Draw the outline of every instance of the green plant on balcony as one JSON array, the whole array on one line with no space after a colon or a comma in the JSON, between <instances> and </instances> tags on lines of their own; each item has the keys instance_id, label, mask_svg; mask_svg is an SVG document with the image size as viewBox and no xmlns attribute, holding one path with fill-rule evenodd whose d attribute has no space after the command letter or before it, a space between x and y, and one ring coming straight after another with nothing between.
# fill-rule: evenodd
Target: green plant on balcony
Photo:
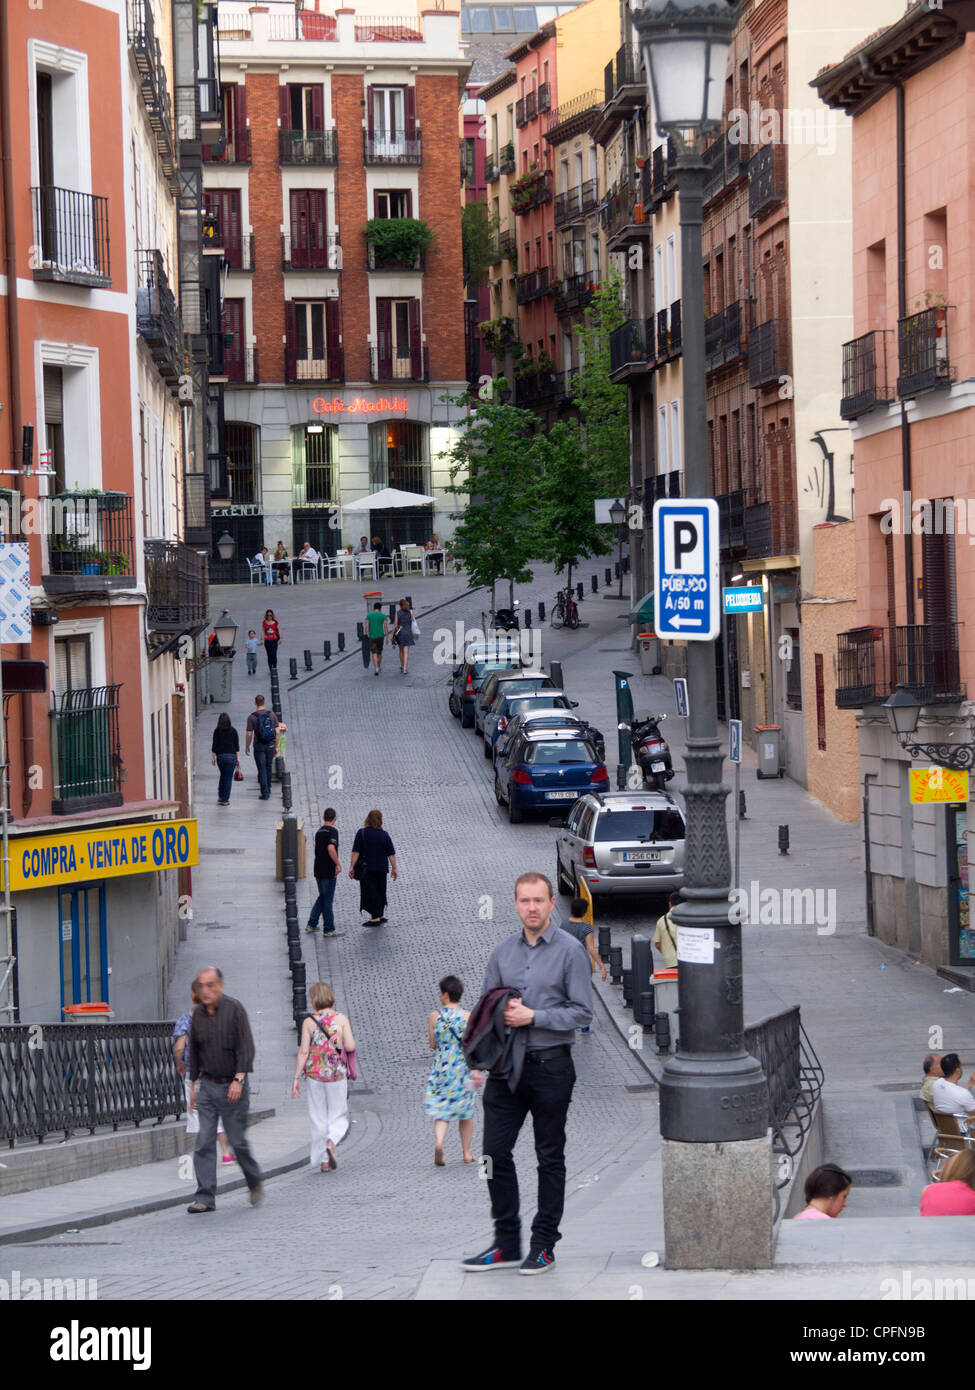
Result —
<instances>
[{"instance_id":1,"label":"green plant on balcony","mask_svg":"<svg viewBox=\"0 0 975 1390\"><path fill-rule=\"evenodd\" d=\"M365 239L376 263L410 268L415 265L423 254L435 244L436 234L429 224L420 219L408 218L374 218L367 221L365 228Z\"/></svg>"},{"instance_id":2,"label":"green plant on balcony","mask_svg":"<svg viewBox=\"0 0 975 1390\"><path fill-rule=\"evenodd\" d=\"M502 358L512 347L516 339L517 328L513 319L509 317L501 317L478 324L479 328L488 351L496 358Z\"/></svg>"},{"instance_id":3,"label":"green plant on balcony","mask_svg":"<svg viewBox=\"0 0 975 1390\"><path fill-rule=\"evenodd\" d=\"M511 187L512 204L515 212L522 211L530 207L547 188L547 172L534 164L527 172L519 177Z\"/></svg>"}]
</instances>

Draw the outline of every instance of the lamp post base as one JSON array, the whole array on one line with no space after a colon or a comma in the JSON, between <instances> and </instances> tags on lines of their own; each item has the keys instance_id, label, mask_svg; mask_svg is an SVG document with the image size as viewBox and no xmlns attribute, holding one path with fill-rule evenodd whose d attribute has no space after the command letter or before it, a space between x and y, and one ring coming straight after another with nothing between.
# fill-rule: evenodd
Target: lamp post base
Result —
<instances>
[{"instance_id":1,"label":"lamp post base","mask_svg":"<svg viewBox=\"0 0 975 1390\"><path fill-rule=\"evenodd\" d=\"M669 1269L764 1269L773 1266L773 1186L771 1130L762 1138L714 1143L687 1143L664 1139L662 1145L663 1200L665 1243L664 1266Z\"/></svg>"}]
</instances>

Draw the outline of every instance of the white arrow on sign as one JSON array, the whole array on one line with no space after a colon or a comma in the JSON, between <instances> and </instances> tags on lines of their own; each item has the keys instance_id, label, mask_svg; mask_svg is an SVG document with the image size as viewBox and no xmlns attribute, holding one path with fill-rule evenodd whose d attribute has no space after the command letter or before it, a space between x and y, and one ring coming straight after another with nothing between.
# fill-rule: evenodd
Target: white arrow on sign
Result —
<instances>
[{"instance_id":1,"label":"white arrow on sign","mask_svg":"<svg viewBox=\"0 0 975 1390\"><path fill-rule=\"evenodd\" d=\"M673 626L678 627L694 626L699 627L703 625L705 620L700 618L683 617L678 615L674 617L670 620Z\"/></svg>"}]
</instances>

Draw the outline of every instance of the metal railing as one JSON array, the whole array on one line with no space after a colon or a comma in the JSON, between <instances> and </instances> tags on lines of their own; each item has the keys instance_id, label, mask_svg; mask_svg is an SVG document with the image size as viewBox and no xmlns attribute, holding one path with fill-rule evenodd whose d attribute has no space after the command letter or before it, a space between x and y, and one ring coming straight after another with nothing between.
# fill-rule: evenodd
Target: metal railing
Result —
<instances>
[{"instance_id":1,"label":"metal railing","mask_svg":"<svg viewBox=\"0 0 975 1390\"><path fill-rule=\"evenodd\" d=\"M422 146L420 132L408 136L405 132L398 131L375 134L363 130L363 156L365 165L416 166L422 165Z\"/></svg>"},{"instance_id":2,"label":"metal railing","mask_svg":"<svg viewBox=\"0 0 975 1390\"><path fill-rule=\"evenodd\" d=\"M897 395L902 398L908 398L921 392L939 388L950 388L952 375L949 356L947 328L947 309L954 306L941 305L928 308L898 321L898 351L899 373L897 383Z\"/></svg>"},{"instance_id":3,"label":"metal railing","mask_svg":"<svg viewBox=\"0 0 975 1390\"><path fill-rule=\"evenodd\" d=\"M789 371L788 323L782 319L771 319L752 330L748 337L749 383L751 388L755 389L777 384Z\"/></svg>"},{"instance_id":4,"label":"metal railing","mask_svg":"<svg viewBox=\"0 0 975 1390\"><path fill-rule=\"evenodd\" d=\"M50 711L52 749L56 764L52 813L63 814L73 809L70 803L95 798L110 798L104 804L121 804L121 778L122 762L118 719L120 683L107 686L72 690L55 697L55 707Z\"/></svg>"},{"instance_id":5,"label":"metal railing","mask_svg":"<svg viewBox=\"0 0 975 1390\"><path fill-rule=\"evenodd\" d=\"M648 370L650 354L648 350L646 330L647 322L652 326L653 320L641 322L628 320L609 334L610 376L624 369Z\"/></svg>"},{"instance_id":6,"label":"metal railing","mask_svg":"<svg viewBox=\"0 0 975 1390\"><path fill-rule=\"evenodd\" d=\"M537 269L526 272L518 276L516 284L516 298L518 304L525 304L542 297L550 291L550 269L547 265Z\"/></svg>"},{"instance_id":7,"label":"metal railing","mask_svg":"<svg viewBox=\"0 0 975 1390\"><path fill-rule=\"evenodd\" d=\"M279 162L284 165L333 165L337 163L338 153L338 142L336 128L325 130L279 129Z\"/></svg>"},{"instance_id":8,"label":"metal railing","mask_svg":"<svg viewBox=\"0 0 975 1390\"><path fill-rule=\"evenodd\" d=\"M669 138L665 144L654 149L649 163L645 166L644 176L649 168L650 197L644 191L644 203L653 211L663 204L676 190L677 182L676 160Z\"/></svg>"},{"instance_id":9,"label":"metal railing","mask_svg":"<svg viewBox=\"0 0 975 1390\"><path fill-rule=\"evenodd\" d=\"M340 381L344 380L344 356L342 347L338 346L330 352L326 347L326 356L322 358L298 357L296 343L289 336L285 346L285 378L287 383Z\"/></svg>"},{"instance_id":10,"label":"metal railing","mask_svg":"<svg viewBox=\"0 0 975 1390\"><path fill-rule=\"evenodd\" d=\"M255 346L244 347L243 353L235 352L231 349L226 349L224 365L227 379L229 383L243 384L255 384L259 383L258 350Z\"/></svg>"},{"instance_id":11,"label":"metal railing","mask_svg":"<svg viewBox=\"0 0 975 1390\"><path fill-rule=\"evenodd\" d=\"M564 277L555 297L555 310L557 314L577 311L583 309L591 302L596 282L590 272L581 272Z\"/></svg>"},{"instance_id":12,"label":"metal railing","mask_svg":"<svg viewBox=\"0 0 975 1390\"><path fill-rule=\"evenodd\" d=\"M545 370L524 375L515 379L514 386L515 404L519 406L530 406L554 400L556 396L557 374L552 370Z\"/></svg>"},{"instance_id":13,"label":"metal railing","mask_svg":"<svg viewBox=\"0 0 975 1390\"><path fill-rule=\"evenodd\" d=\"M38 263L33 267L33 278L99 287L111 287L108 218L108 198L46 185L32 188L35 240L40 252Z\"/></svg>"},{"instance_id":14,"label":"metal railing","mask_svg":"<svg viewBox=\"0 0 975 1390\"><path fill-rule=\"evenodd\" d=\"M202 157L204 163L239 164L250 164L252 160L251 141L251 131L248 127L237 131L225 141L223 151L217 154L218 145L202 144Z\"/></svg>"},{"instance_id":15,"label":"metal railing","mask_svg":"<svg viewBox=\"0 0 975 1390\"><path fill-rule=\"evenodd\" d=\"M515 183L511 190L512 206L516 215L521 215L551 200L553 196L552 189L552 174L550 170L538 169L530 171Z\"/></svg>"},{"instance_id":16,"label":"metal railing","mask_svg":"<svg viewBox=\"0 0 975 1390\"><path fill-rule=\"evenodd\" d=\"M716 499L719 509L719 547L722 552L741 549L745 544L745 517L746 495L745 490L738 490L725 494L718 495Z\"/></svg>"},{"instance_id":17,"label":"metal railing","mask_svg":"<svg viewBox=\"0 0 975 1390\"><path fill-rule=\"evenodd\" d=\"M885 629L878 626L866 626L837 634L837 681L835 695L836 707L842 709L861 708L869 704L882 702L891 692L887 660Z\"/></svg>"},{"instance_id":18,"label":"metal railing","mask_svg":"<svg viewBox=\"0 0 975 1390\"><path fill-rule=\"evenodd\" d=\"M681 354L682 344L681 302L677 299L667 308L659 310L656 315L656 360L671 361Z\"/></svg>"},{"instance_id":19,"label":"metal railing","mask_svg":"<svg viewBox=\"0 0 975 1390\"><path fill-rule=\"evenodd\" d=\"M960 677L959 644L959 623L928 622L923 624L897 626L894 630L894 684L904 684L922 704L956 702L966 698L966 688Z\"/></svg>"},{"instance_id":20,"label":"metal railing","mask_svg":"<svg viewBox=\"0 0 975 1390\"><path fill-rule=\"evenodd\" d=\"M773 1155L787 1155L794 1162L776 1165L775 1187L782 1188L789 1182L809 1128L824 1084L824 1070L802 1025L799 1005L746 1027L743 1034L744 1050L760 1062L767 1080L769 1097L769 1124L773 1134Z\"/></svg>"},{"instance_id":21,"label":"metal railing","mask_svg":"<svg viewBox=\"0 0 975 1390\"><path fill-rule=\"evenodd\" d=\"M545 135L553 143L558 143L553 138L553 132L567 122L581 116L595 116L603 106L602 94L596 88L561 104L557 108L548 110L548 118L545 123Z\"/></svg>"},{"instance_id":22,"label":"metal railing","mask_svg":"<svg viewBox=\"0 0 975 1390\"><path fill-rule=\"evenodd\" d=\"M175 182L177 171L177 160L173 131L173 108L159 42L156 36L150 0L128 0L128 38L140 77L140 89L165 174L168 179Z\"/></svg>"},{"instance_id":23,"label":"metal railing","mask_svg":"<svg viewBox=\"0 0 975 1390\"><path fill-rule=\"evenodd\" d=\"M62 528L49 538L47 574L85 576L109 575L130 577L135 575L134 535L132 497L126 494L109 492L96 494L62 493L55 501L61 510Z\"/></svg>"},{"instance_id":24,"label":"metal railing","mask_svg":"<svg viewBox=\"0 0 975 1390\"><path fill-rule=\"evenodd\" d=\"M485 182L490 183L496 181L500 178L500 161L498 156L493 151L485 155Z\"/></svg>"},{"instance_id":25,"label":"metal railing","mask_svg":"<svg viewBox=\"0 0 975 1390\"><path fill-rule=\"evenodd\" d=\"M649 509L655 501L667 498L676 498L681 496L681 473L679 469L655 475L644 480L644 506Z\"/></svg>"},{"instance_id":26,"label":"metal railing","mask_svg":"<svg viewBox=\"0 0 975 1390\"><path fill-rule=\"evenodd\" d=\"M842 393L839 412L842 419L854 419L879 405L891 404L891 396L887 385L886 336L887 330L874 330L842 345Z\"/></svg>"},{"instance_id":27,"label":"metal railing","mask_svg":"<svg viewBox=\"0 0 975 1390\"><path fill-rule=\"evenodd\" d=\"M137 331L148 345L161 374L171 387L175 387L183 370L184 356L182 326L177 303L166 276L161 253L157 250L137 251Z\"/></svg>"},{"instance_id":28,"label":"metal railing","mask_svg":"<svg viewBox=\"0 0 975 1390\"><path fill-rule=\"evenodd\" d=\"M430 494L430 462L422 460L391 463L376 461L370 462L370 491L377 491L389 488L426 495Z\"/></svg>"},{"instance_id":29,"label":"metal railing","mask_svg":"<svg viewBox=\"0 0 975 1390\"><path fill-rule=\"evenodd\" d=\"M422 271L426 269L426 259L425 252L419 251L412 260L408 261L385 255L368 236L366 242L366 269L371 270L403 270Z\"/></svg>"},{"instance_id":30,"label":"metal railing","mask_svg":"<svg viewBox=\"0 0 975 1390\"><path fill-rule=\"evenodd\" d=\"M637 60L628 46L624 45L617 52L615 59L605 66L604 73L604 95L606 104L611 102L616 94L625 86L643 85L642 60Z\"/></svg>"},{"instance_id":31,"label":"metal railing","mask_svg":"<svg viewBox=\"0 0 975 1390\"><path fill-rule=\"evenodd\" d=\"M37 1024L0 1025L0 1139L13 1148L17 1139L43 1141L48 1135L61 1134L66 1139L77 1131L95 1132L98 1128L178 1118L185 1109L183 1082L176 1069L172 1051L173 1022L101 1023L93 1024L43 1023L43 1046L37 1046Z\"/></svg>"},{"instance_id":32,"label":"metal railing","mask_svg":"<svg viewBox=\"0 0 975 1390\"><path fill-rule=\"evenodd\" d=\"M711 371L736 360L741 356L741 323L740 302L734 301L715 314L708 317L705 321L705 362L707 371Z\"/></svg>"},{"instance_id":33,"label":"metal railing","mask_svg":"<svg viewBox=\"0 0 975 1390\"><path fill-rule=\"evenodd\" d=\"M798 525L796 504L792 500L764 501L745 508L745 543L748 558L763 558L782 555L794 555L798 548Z\"/></svg>"},{"instance_id":34,"label":"metal railing","mask_svg":"<svg viewBox=\"0 0 975 1390\"><path fill-rule=\"evenodd\" d=\"M780 142L761 145L751 159L748 166L749 190L749 216L753 219L759 218L777 204L785 199L786 193L787 163L785 147Z\"/></svg>"},{"instance_id":35,"label":"metal railing","mask_svg":"<svg viewBox=\"0 0 975 1390\"><path fill-rule=\"evenodd\" d=\"M382 354L377 346L372 346L370 350L370 378L372 382L417 381L429 381L429 369L428 350L425 345L419 348L413 347L402 352L392 349Z\"/></svg>"},{"instance_id":36,"label":"metal railing","mask_svg":"<svg viewBox=\"0 0 975 1390\"><path fill-rule=\"evenodd\" d=\"M501 174L510 174L516 171L516 157L514 143L509 142L501 148L499 160L499 168Z\"/></svg>"},{"instance_id":37,"label":"metal railing","mask_svg":"<svg viewBox=\"0 0 975 1390\"><path fill-rule=\"evenodd\" d=\"M288 234L282 234L282 267L285 271L302 270L339 271L342 267L342 254L337 231L324 234L324 239L313 244L296 244L295 238Z\"/></svg>"},{"instance_id":38,"label":"metal railing","mask_svg":"<svg viewBox=\"0 0 975 1390\"><path fill-rule=\"evenodd\" d=\"M421 16L402 16L361 16L355 26L355 42L422 42L424 37Z\"/></svg>"},{"instance_id":39,"label":"metal railing","mask_svg":"<svg viewBox=\"0 0 975 1390\"><path fill-rule=\"evenodd\" d=\"M147 605L146 621L149 632L166 633L180 633L202 629L207 623L209 610L207 556L180 542L145 540L144 546Z\"/></svg>"},{"instance_id":40,"label":"metal railing","mask_svg":"<svg viewBox=\"0 0 975 1390\"><path fill-rule=\"evenodd\" d=\"M498 234L496 241L492 244L491 259L491 264L498 264L505 259L515 260L517 256L517 243L513 231L503 231Z\"/></svg>"}]
</instances>

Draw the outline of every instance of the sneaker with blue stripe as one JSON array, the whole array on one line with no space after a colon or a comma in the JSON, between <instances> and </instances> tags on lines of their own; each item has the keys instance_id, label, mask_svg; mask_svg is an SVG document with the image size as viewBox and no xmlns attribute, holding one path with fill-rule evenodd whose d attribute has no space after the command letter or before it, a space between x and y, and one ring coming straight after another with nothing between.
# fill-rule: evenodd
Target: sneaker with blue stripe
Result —
<instances>
[{"instance_id":1,"label":"sneaker with blue stripe","mask_svg":"<svg viewBox=\"0 0 975 1390\"><path fill-rule=\"evenodd\" d=\"M553 1267L555 1263L554 1253L550 1250L531 1250L520 1266L520 1275L534 1275L539 1274Z\"/></svg>"},{"instance_id":2,"label":"sneaker with blue stripe","mask_svg":"<svg viewBox=\"0 0 975 1390\"><path fill-rule=\"evenodd\" d=\"M461 1263L464 1270L470 1272L476 1272L513 1267L522 1263L520 1253L512 1256L506 1254L500 1247L493 1246L475 1256L464 1259Z\"/></svg>"}]
</instances>

